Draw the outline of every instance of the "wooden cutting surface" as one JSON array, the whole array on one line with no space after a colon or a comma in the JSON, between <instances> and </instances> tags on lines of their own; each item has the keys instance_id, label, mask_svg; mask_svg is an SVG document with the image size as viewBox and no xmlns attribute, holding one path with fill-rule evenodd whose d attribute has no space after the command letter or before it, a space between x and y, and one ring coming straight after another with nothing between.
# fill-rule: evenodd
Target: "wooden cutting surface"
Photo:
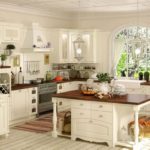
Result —
<instances>
[{"instance_id":1,"label":"wooden cutting surface","mask_svg":"<svg viewBox=\"0 0 150 150\"><path fill-rule=\"evenodd\" d=\"M116 103L126 104L139 105L148 101L150 101L150 95L148 96L149 95L135 94L128 94L124 96L113 96L112 98L108 99L100 99L94 96L86 96L81 93L81 91L75 90L76 91L71 91L63 93L55 94L53 94L53 97L63 98L72 99L80 100L89 101L97 101L101 102Z\"/></svg>"}]
</instances>

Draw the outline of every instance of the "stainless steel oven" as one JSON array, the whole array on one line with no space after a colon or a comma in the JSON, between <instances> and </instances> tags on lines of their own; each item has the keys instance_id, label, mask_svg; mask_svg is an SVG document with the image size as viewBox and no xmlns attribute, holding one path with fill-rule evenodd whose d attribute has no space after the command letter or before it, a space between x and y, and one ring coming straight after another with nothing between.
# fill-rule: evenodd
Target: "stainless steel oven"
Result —
<instances>
[{"instance_id":1,"label":"stainless steel oven","mask_svg":"<svg viewBox=\"0 0 150 150\"><path fill-rule=\"evenodd\" d=\"M41 83L43 84L39 84L38 87L38 97L39 95L38 104L38 115L41 113L48 111L52 111L53 109L52 98L52 94L55 94L57 91L57 84L55 83Z\"/></svg>"}]
</instances>

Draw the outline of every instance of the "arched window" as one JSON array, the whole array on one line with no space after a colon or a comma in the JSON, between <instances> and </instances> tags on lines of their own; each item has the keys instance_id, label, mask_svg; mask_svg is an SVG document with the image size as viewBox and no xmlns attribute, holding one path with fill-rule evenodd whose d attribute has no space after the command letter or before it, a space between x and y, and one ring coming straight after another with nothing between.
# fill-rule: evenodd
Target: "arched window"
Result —
<instances>
[{"instance_id":1,"label":"arched window","mask_svg":"<svg viewBox=\"0 0 150 150\"><path fill-rule=\"evenodd\" d=\"M115 73L117 77L131 77L138 78L139 71L140 72L150 71L150 28L137 26L133 26L131 27L125 28L115 35L114 42L114 61Z\"/></svg>"}]
</instances>

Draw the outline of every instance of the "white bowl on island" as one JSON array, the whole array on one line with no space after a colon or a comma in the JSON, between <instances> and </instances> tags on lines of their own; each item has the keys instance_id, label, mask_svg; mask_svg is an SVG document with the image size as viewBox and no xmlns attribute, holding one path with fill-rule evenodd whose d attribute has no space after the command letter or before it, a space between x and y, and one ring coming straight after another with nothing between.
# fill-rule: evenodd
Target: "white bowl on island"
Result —
<instances>
[{"instance_id":1,"label":"white bowl on island","mask_svg":"<svg viewBox=\"0 0 150 150\"><path fill-rule=\"evenodd\" d=\"M114 81L116 82L113 84L122 84L127 88L140 88L142 82L143 83L147 81L143 80L135 80L123 79L119 79Z\"/></svg>"}]
</instances>

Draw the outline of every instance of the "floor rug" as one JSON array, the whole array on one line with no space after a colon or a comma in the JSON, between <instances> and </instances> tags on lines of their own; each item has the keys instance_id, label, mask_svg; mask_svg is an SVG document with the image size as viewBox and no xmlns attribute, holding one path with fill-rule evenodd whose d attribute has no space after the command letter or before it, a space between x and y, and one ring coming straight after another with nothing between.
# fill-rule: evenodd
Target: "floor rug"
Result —
<instances>
[{"instance_id":1,"label":"floor rug","mask_svg":"<svg viewBox=\"0 0 150 150\"><path fill-rule=\"evenodd\" d=\"M14 127L13 128L15 129L27 131L39 133L43 133L52 131L53 129L52 118L53 114L51 113L47 114L41 116L34 120L25 122L24 124L18 125ZM64 116L65 112L62 112L58 114L58 120Z\"/></svg>"}]
</instances>

